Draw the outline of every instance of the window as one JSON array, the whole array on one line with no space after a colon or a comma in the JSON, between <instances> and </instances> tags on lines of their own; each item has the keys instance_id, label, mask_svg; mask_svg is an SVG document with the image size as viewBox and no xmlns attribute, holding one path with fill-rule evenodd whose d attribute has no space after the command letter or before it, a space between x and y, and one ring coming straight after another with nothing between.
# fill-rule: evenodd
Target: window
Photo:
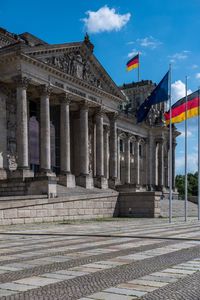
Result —
<instances>
[{"instance_id":1,"label":"window","mask_svg":"<svg viewBox=\"0 0 200 300\"><path fill-rule=\"evenodd\" d=\"M139 157L142 157L142 145L139 145Z\"/></svg>"},{"instance_id":2,"label":"window","mask_svg":"<svg viewBox=\"0 0 200 300\"><path fill-rule=\"evenodd\" d=\"M120 152L124 152L124 144L122 139L120 139Z\"/></svg>"},{"instance_id":3,"label":"window","mask_svg":"<svg viewBox=\"0 0 200 300\"><path fill-rule=\"evenodd\" d=\"M130 154L134 154L134 151L133 142L130 142Z\"/></svg>"}]
</instances>

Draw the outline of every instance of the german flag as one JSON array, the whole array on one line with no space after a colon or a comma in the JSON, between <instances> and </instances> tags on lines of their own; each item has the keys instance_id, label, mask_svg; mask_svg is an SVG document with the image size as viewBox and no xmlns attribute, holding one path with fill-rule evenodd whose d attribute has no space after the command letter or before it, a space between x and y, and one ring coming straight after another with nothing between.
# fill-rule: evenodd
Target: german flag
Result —
<instances>
[{"instance_id":1,"label":"german flag","mask_svg":"<svg viewBox=\"0 0 200 300\"><path fill-rule=\"evenodd\" d=\"M186 101L186 97L183 98L176 102L171 108L171 114L172 116L171 123L179 123L186 120L186 118L188 119L199 115L199 90L197 90L197 91L191 94L187 97L187 104ZM166 125L169 125L170 123L170 111L166 112L165 111L164 117L165 115L165 121Z\"/></svg>"},{"instance_id":2,"label":"german flag","mask_svg":"<svg viewBox=\"0 0 200 300\"><path fill-rule=\"evenodd\" d=\"M127 67L127 71L130 71L134 69L139 67L139 54L137 54L137 55L127 62L126 67Z\"/></svg>"}]
</instances>

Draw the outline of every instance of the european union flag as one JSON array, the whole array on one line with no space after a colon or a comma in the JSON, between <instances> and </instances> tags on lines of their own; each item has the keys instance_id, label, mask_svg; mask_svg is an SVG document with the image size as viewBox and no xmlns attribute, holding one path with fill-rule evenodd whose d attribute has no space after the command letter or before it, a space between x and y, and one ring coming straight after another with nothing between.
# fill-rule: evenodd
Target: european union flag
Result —
<instances>
[{"instance_id":1,"label":"european union flag","mask_svg":"<svg viewBox=\"0 0 200 300\"><path fill-rule=\"evenodd\" d=\"M137 122L139 123L146 119L146 118L151 107L153 105L163 102L167 101L169 97L168 89L169 87L169 70L157 86L153 91L149 97L142 103L137 112Z\"/></svg>"}]
</instances>

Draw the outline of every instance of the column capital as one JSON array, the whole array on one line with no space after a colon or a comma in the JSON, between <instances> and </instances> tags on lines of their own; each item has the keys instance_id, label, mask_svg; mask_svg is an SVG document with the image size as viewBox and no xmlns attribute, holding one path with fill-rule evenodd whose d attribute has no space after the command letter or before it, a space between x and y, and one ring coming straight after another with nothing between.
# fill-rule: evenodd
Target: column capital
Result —
<instances>
[{"instance_id":1,"label":"column capital","mask_svg":"<svg viewBox=\"0 0 200 300\"><path fill-rule=\"evenodd\" d=\"M95 111L96 117L100 116L100 117L104 116L105 112L105 108L102 106L101 106L97 108L96 109Z\"/></svg>"},{"instance_id":2,"label":"column capital","mask_svg":"<svg viewBox=\"0 0 200 300\"><path fill-rule=\"evenodd\" d=\"M157 141L156 142L162 145L164 144L164 139L163 138L159 138L155 140Z\"/></svg>"},{"instance_id":3,"label":"column capital","mask_svg":"<svg viewBox=\"0 0 200 300\"><path fill-rule=\"evenodd\" d=\"M107 112L108 119L109 117L110 122L115 122L117 119L119 115L119 113L117 112L109 112L108 114Z\"/></svg>"},{"instance_id":4,"label":"column capital","mask_svg":"<svg viewBox=\"0 0 200 300\"><path fill-rule=\"evenodd\" d=\"M80 109L83 110L88 110L89 108L89 103L86 99L85 101L81 101L80 104Z\"/></svg>"},{"instance_id":5,"label":"column capital","mask_svg":"<svg viewBox=\"0 0 200 300\"><path fill-rule=\"evenodd\" d=\"M28 85L30 84L31 78L24 77L20 75L13 77L14 82L16 83L17 87L23 87L23 88L27 89Z\"/></svg>"},{"instance_id":6,"label":"column capital","mask_svg":"<svg viewBox=\"0 0 200 300\"><path fill-rule=\"evenodd\" d=\"M53 89L52 88L50 85L47 85L43 84L45 85L40 85L38 88L38 90L41 96L42 95L50 96L50 94L51 94Z\"/></svg>"},{"instance_id":7,"label":"column capital","mask_svg":"<svg viewBox=\"0 0 200 300\"><path fill-rule=\"evenodd\" d=\"M64 103L69 105L70 104L72 100L72 96L70 94L66 93L63 93L59 95L59 97L60 103Z\"/></svg>"}]
</instances>

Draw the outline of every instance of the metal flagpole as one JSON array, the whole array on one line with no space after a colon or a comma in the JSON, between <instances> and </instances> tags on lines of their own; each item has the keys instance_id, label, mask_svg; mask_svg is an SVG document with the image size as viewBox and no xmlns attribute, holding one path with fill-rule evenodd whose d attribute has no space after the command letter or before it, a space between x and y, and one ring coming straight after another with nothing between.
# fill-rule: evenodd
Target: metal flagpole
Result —
<instances>
[{"instance_id":1,"label":"metal flagpole","mask_svg":"<svg viewBox=\"0 0 200 300\"><path fill-rule=\"evenodd\" d=\"M140 56L138 51L138 83L140 80Z\"/></svg>"},{"instance_id":2,"label":"metal flagpole","mask_svg":"<svg viewBox=\"0 0 200 300\"><path fill-rule=\"evenodd\" d=\"M200 87L198 90L198 220L200 220Z\"/></svg>"},{"instance_id":3,"label":"metal flagpole","mask_svg":"<svg viewBox=\"0 0 200 300\"><path fill-rule=\"evenodd\" d=\"M186 75L185 90L185 201L184 205L185 211L185 223L187 220L187 210L188 202L187 204L188 192L188 186L187 169L187 138L188 123L187 116L187 104L188 100L187 93L187 83L188 85L187 80L188 82L187 77Z\"/></svg>"},{"instance_id":4,"label":"metal flagpole","mask_svg":"<svg viewBox=\"0 0 200 300\"><path fill-rule=\"evenodd\" d=\"M169 178L169 223L173 222L172 221L172 111L171 107L172 105L171 88L171 65L170 63L169 70L169 100L170 118L170 123L169 130L170 128L169 143Z\"/></svg>"}]
</instances>

